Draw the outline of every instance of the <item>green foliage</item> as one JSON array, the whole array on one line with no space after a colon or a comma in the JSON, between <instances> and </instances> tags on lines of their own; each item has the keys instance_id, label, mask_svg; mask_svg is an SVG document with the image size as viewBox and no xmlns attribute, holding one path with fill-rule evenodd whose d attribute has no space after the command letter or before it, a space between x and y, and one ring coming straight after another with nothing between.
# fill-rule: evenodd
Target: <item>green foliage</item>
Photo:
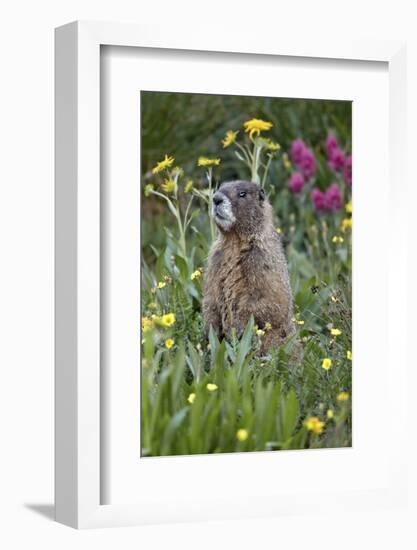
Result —
<instances>
[{"instance_id":1,"label":"green foliage","mask_svg":"<svg viewBox=\"0 0 417 550\"><path fill-rule=\"evenodd\" d=\"M147 456L316 448L350 446L352 436L351 397L351 230L342 230L342 220L351 216L343 209L323 215L316 212L310 202L309 191L314 186L324 189L334 178L341 185L344 203L350 201L350 192L339 176L331 173L326 164L323 143L329 129L335 129L343 147L350 147L350 103L330 102L142 93L142 147L143 185L159 185L163 178L149 170L167 154L172 155L194 182L194 196L185 192L185 174L177 175L171 203L152 192L142 198L142 305L141 425L142 455ZM205 337L201 310L204 269L213 231L208 214L210 200L207 187L229 177L250 177L244 165L229 149L223 151L219 142L227 129L239 129L243 140L242 122L251 117L274 121L274 127L267 135L281 144L282 150L271 161L265 185L286 250L294 299L295 314L298 330L296 336L266 356L259 356L260 339L252 318L240 339L235 335L220 342L212 331ZM289 150L292 139L301 136L314 151L318 170L301 195L291 194L287 184L289 174L282 161L282 153ZM221 156L222 162L207 173L195 164L199 155ZM332 361L328 371L322 367L325 357ZM341 334L331 335L331 329L338 329Z\"/></svg>"}]
</instances>

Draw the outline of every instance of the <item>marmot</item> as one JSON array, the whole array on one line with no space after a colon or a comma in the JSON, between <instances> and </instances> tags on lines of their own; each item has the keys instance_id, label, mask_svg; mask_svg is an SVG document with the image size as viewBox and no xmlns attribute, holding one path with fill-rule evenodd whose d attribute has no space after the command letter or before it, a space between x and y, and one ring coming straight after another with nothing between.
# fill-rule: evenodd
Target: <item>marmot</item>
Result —
<instances>
[{"instance_id":1,"label":"marmot","mask_svg":"<svg viewBox=\"0 0 417 550\"><path fill-rule=\"evenodd\" d=\"M238 180L223 183L214 194L212 200L212 214L219 229L219 236L213 244L208 257L208 264L204 287L203 310L206 332L212 327L219 337L229 336L233 327L239 336L243 333L248 321L252 315L258 328L265 331L262 340L261 352L265 352L272 346L280 343L295 332L292 297L287 265L279 236L274 228L272 220L272 208L262 188L256 183Z\"/></svg>"}]
</instances>

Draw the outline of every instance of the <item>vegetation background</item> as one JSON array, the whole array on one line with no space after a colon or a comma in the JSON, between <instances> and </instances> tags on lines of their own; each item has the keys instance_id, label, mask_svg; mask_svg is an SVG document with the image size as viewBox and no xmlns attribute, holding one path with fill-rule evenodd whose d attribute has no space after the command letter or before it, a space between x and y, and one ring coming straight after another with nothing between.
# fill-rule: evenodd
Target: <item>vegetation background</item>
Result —
<instances>
[{"instance_id":1,"label":"vegetation background","mask_svg":"<svg viewBox=\"0 0 417 550\"><path fill-rule=\"evenodd\" d=\"M351 149L351 102L340 101L220 96L151 92L141 92L142 238L142 405L141 424L142 456L350 446L352 430L351 411L352 358L351 333L351 184L346 177L347 160ZM236 178L249 179L251 175L233 143L226 148L221 144L226 132L240 130L235 139L250 150L252 143L243 127L244 122L254 118L272 122L272 128L261 135L280 145L278 150L263 150L262 171L269 160L265 188L275 211L277 231L281 234L288 260L295 305L295 318L298 328L297 338L303 349L302 357L294 362L290 342L264 357L257 354L262 331L250 322L242 338L219 342L213 333L206 342L202 323L201 302L205 263L212 239L209 215L209 179L213 188L223 181ZM314 160L314 170L304 174L294 158L294 142L300 139ZM336 167L329 155L329 135L335 139L345 164ZM337 187L338 195L329 207L323 207L319 199ZM200 156L221 160L208 168L197 166ZM166 155L175 159L165 170L152 170ZM301 188L293 185L294 174L301 174L303 180Z\"/></svg>"}]
</instances>

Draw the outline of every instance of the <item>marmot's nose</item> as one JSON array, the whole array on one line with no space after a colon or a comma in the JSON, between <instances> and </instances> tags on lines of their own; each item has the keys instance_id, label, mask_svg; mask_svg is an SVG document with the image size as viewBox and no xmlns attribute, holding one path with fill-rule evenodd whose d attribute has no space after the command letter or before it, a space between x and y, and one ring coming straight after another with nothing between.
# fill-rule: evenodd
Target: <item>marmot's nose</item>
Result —
<instances>
[{"instance_id":1,"label":"marmot's nose","mask_svg":"<svg viewBox=\"0 0 417 550\"><path fill-rule=\"evenodd\" d=\"M223 197L221 193L217 192L213 195L213 201L216 206L222 203L223 201Z\"/></svg>"}]
</instances>

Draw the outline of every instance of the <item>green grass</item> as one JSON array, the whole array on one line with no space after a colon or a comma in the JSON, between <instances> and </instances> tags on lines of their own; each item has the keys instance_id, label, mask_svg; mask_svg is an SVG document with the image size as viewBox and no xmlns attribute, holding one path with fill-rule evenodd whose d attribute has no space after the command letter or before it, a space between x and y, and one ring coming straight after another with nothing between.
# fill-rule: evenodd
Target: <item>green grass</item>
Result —
<instances>
[{"instance_id":1,"label":"green grass","mask_svg":"<svg viewBox=\"0 0 417 550\"><path fill-rule=\"evenodd\" d=\"M190 138L185 171L178 179L178 196L171 201L183 219L188 205L192 216L184 232L185 250L178 223L166 201L156 195L142 196L142 316L145 328L142 332L141 399L141 434L142 456L150 456L335 447L351 446L352 433L351 406L351 362L346 353L351 350L351 231L341 231L341 220L350 216L344 209L321 216L311 206L309 192L312 186L325 187L330 181L337 180L343 190L345 204L350 200L350 192L340 177L330 172L325 161L322 142L327 132L330 119L335 129L339 125L344 142L349 144L350 120L343 105L328 106L328 102L316 102L315 107L295 106L289 115L289 100L285 100L286 113L296 126L285 128L285 140L280 140L279 129L267 136L289 145L291 137L297 137L307 114L314 124L302 136L314 149L318 166L317 174L300 195L290 194L287 184L289 175L282 163L282 151L272 162L266 187L284 243L288 261L298 329L296 337L264 357L259 356L259 338L251 320L240 340L235 337L219 342L213 332L205 339L201 307L204 270L211 241L210 226L204 194L208 186L204 171L195 167L197 156L205 152ZM248 177L240 162L217 143L217 149L209 152L222 158L222 164L214 169L213 182L224 180L223 162L241 177ZM160 99L146 105L148 118L152 112L156 121L166 112L159 105ZM196 194L184 193L186 177L193 178ZM143 188L151 181L157 189L162 179L156 175L143 178ZM306 420L312 417L325 424L315 431ZM171 313L176 317L173 324L163 322L162 316ZM190 115L193 124L180 120L177 127L196 125L196 118ZM324 358L331 358L331 368L327 371L321 366ZM331 328L338 328L342 334L332 337ZM148 132L145 138L151 143L157 142ZM333 242L333 236L343 236L343 242ZM160 155L152 160L155 165L164 155ZM166 341L174 340L169 350ZM273 113L278 106L269 104ZM274 118L274 128L280 126Z\"/></svg>"}]
</instances>

